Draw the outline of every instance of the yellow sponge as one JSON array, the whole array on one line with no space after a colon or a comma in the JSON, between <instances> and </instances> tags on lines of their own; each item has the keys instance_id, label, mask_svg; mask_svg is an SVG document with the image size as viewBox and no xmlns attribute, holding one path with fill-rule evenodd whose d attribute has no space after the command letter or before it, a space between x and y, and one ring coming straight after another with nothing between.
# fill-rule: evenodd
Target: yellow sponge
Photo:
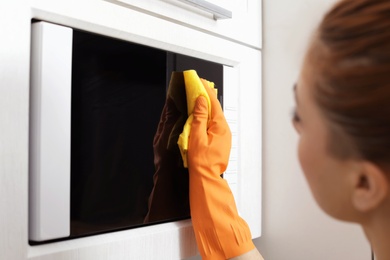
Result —
<instances>
[{"instance_id":1,"label":"yellow sponge","mask_svg":"<svg viewBox=\"0 0 390 260\"><path fill-rule=\"evenodd\" d=\"M208 103L208 110L209 118L211 118L211 106L210 99L206 90L207 85L212 88L214 88L214 83L200 78L195 70L188 70L183 72L186 92L187 106L188 118L183 128L183 132L179 135L178 143L183 161L184 167L187 168L188 166L187 162L188 140L190 132L192 120L193 120L193 112L196 100L199 96L204 96Z\"/></svg>"}]
</instances>

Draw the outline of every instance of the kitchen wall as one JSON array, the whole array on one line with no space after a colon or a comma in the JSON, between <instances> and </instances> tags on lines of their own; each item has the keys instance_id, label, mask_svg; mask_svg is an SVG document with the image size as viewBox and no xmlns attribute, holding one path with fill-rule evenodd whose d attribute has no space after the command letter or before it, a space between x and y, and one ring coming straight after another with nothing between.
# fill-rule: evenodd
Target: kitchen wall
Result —
<instances>
[{"instance_id":1,"label":"kitchen wall","mask_svg":"<svg viewBox=\"0 0 390 260\"><path fill-rule=\"evenodd\" d=\"M296 146L298 138L291 125L291 111L294 105L292 87L297 78L300 68L301 61L311 34L324 13L336 0L277 0L263 0L263 126L263 233L261 238L255 240L257 246L261 251L265 259L272 260L339 260L343 259L366 260L371 259L369 245L360 228L356 225L339 222L330 218L318 208L311 195L297 161Z\"/></svg>"}]
</instances>

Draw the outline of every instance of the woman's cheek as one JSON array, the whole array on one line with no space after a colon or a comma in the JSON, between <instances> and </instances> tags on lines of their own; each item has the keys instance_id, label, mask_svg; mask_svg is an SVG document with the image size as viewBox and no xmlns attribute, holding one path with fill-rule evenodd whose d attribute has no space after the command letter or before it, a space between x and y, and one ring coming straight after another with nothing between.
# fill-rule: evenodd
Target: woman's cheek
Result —
<instances>
[{"instance_id":1,"label":"woman's cheek","mask_svg":"<svg viewBox=\"0 0 390 260\"><path fill-rule=\"evenodd\" d=\"M301 167L302 170L312 192L315 197L315 190L316 192L315 185L316 187L315 182L316 176L315 178L316 167L319 167L316 159L315 158L315 151L312 150L310 146L310 142L307 142L307 141L304 136L301 136L298 147L298 156Z\"/></svg>"},{"instance_id":2,"label":"woman's cheek","mask_svg":"<svg viewBox=\"0 0 390 260\"><path fill-rule=\"evenodd\" d=\"M298 147L298 157L301 168L306 178L308 178L307 174L308 168L307 170L308 166L309 160L306 146L304 137L301 136L299 140Z\"/></svg>"}]
</instances>

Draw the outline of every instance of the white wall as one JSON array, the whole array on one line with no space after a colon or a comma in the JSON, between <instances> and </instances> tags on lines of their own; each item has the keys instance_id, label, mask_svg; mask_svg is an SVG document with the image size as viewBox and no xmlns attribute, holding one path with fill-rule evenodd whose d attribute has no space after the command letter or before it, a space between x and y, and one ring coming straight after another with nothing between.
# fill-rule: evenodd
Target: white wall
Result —
<instances>
[{"instance_id":1,"label":"white wall","mask_svg":"<svg viewBox=\"0 0 390 260\"><path fill-rule=\"evenodd\" d=\"M297 78L304 53L311 33L325 12L336 0L263 0L263 37L264 41L263 56L263 152L263 234L261 238L254 240L266 260L337 260L341 259L370 260L370 248L362 232L358 226L339 222L325 215L316 205L311 195L298 163L296 153L297 136L291 125L290 114L294 105L292 91L292 86Z\"/></svg>"}]
</instances>

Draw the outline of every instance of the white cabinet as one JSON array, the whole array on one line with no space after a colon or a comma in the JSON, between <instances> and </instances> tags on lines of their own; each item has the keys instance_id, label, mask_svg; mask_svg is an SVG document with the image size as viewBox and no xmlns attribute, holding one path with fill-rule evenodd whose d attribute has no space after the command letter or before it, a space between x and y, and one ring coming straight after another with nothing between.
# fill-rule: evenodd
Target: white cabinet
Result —
<instances>
[{"instance_id":1,"label":"white cabinet","mask_svg":"<svg viewBox=\"0 0 390 260\"><path fill-rule=\"evenodd\" d=\"M234 167L230 169L228 180L234 192L240 213L250 226L253 237L259 237L261 233L261 133L262 129L261 120L261 40L260 25L253 20L260 19L260 2L253 0L231 2L238 5L242 13L254 13L239 22L239 12L233 7L233 19L217 21L202 11L194 11L168 1L133 1L75 0L63 1L33 0L31 1L10 1L0 4L0 14L3 33L0 69L0 78L2 82L0 89L0 178L0 259L20 260L27 259L41 260L46 259L116 259L185 259L197 253L195 241L190 220L181 221L42 245L32 246L28 245L28 195L29 99L30 47L31 19L42 20L179 53L220 63L225 66L224 76L229 82L225 98L225 109L229 114L230 125L235 128Z\"/></svg>"},{"instance_id":2,"label":"white cabinet","mask_svg":"<svg viewBox=\"0 0 390 260\"><path fill-rule=\"evenodd\" d=\"M183 26L211 34L226 39L234 41L256 48L260 49L262 45L261 31L262 27L262 19L261 14L262 4L261 0L169 0L107 0L114 4L118 4L130 9L139 10L157 17L165 19L182 25ZM231 18L215 20L212 12L206 10L201 6L209 4L214 5L226 10L231 11L232 17ZM192 2L201 2L196 6L188 4Z\"/></svg>"}]
</instances>

